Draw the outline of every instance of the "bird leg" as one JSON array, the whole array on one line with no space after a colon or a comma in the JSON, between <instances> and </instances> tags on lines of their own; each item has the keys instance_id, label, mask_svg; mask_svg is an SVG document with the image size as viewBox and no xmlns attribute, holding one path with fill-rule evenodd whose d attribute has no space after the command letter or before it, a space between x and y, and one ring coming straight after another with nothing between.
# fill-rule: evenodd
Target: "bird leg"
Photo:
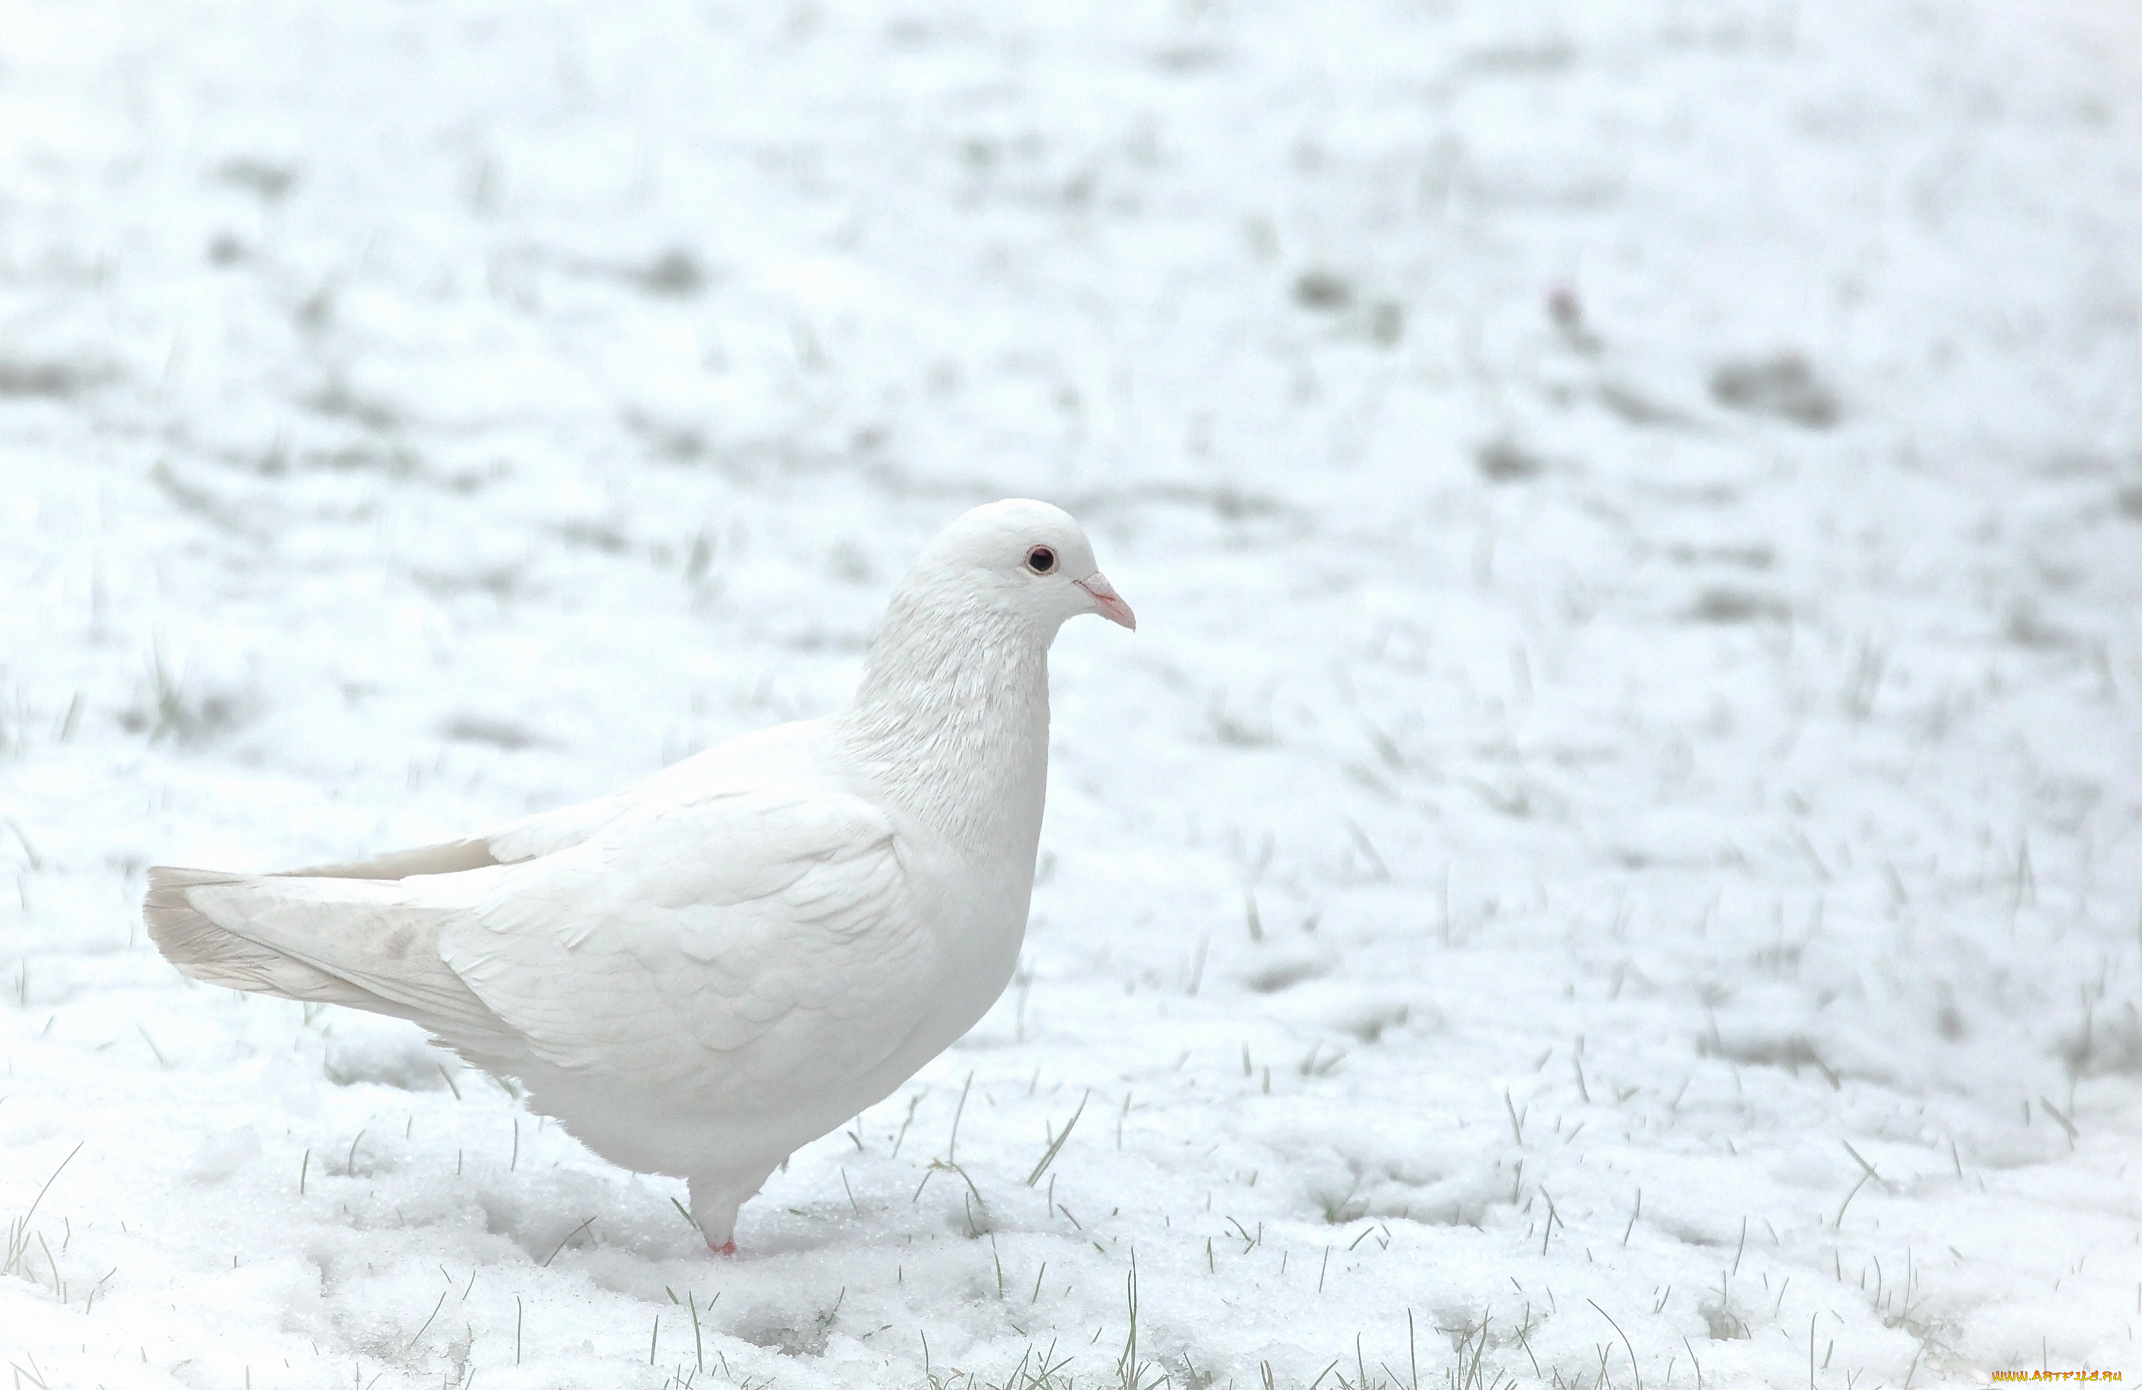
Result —
<instances>
[{"instance_id":1,"label":"bird leg","mask_svg":"<svg viewBox=\"0 0 2142 1390\"><path fill-rule=\"evenodd\" d=\"M740 1177L735 1172L695 1175L688 1179L691 1218L700 1230L711 1252L721 1255L734 1255L736 1248L733 1237L740 1205L758 1190L764 1174Z\"/></svg>"}]
</instances>

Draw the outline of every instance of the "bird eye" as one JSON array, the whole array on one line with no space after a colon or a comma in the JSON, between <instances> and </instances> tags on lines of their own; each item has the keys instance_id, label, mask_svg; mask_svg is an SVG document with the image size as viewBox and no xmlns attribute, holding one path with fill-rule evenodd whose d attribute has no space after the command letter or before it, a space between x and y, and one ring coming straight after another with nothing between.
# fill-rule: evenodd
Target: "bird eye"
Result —
<instances>
[{"instance_id":1,"label":"bird eye","mask_svg":"<svg viewBox=\"0 0 2142 1390\"><path fill-rule=\"evenodd\" d=\"M1027 565L1036 574L1046 574L1052 572L1056 566L1058 558L1053 550L1045 546L1037 546L1031 549L1027 557Z\"/></svg>"}]
</instances>

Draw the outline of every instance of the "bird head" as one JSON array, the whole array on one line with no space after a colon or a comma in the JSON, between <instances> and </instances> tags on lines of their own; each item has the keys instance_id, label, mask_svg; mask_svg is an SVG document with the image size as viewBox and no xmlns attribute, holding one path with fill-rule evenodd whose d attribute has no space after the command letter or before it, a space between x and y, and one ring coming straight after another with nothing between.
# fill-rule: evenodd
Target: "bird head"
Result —
<instances>
[{"instance_id":1,"label":"bird head","mask_svg":"<svg viewBox=\"0 0 2142 1390\"><path fill-rule=\"evenodd\" d=\"M1136 629L1135 615L1097 567L1090 542L1072 516L1052 505L1028 499L1009 499L974 508L951 523L930 542L917 561L913 578L928 576L935 587L961 591L994 609L1020 617L1050 635L1064 620L1085 613L1095 613L1129 629Z\"/></svg>"}]
</instances>

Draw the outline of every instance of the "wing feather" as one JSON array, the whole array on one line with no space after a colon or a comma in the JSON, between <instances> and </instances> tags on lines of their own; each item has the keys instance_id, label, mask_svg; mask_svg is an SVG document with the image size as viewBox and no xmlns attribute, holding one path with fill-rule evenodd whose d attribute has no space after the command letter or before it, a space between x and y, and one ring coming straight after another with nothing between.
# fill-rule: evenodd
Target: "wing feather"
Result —
<instances>
[{"instance_id":1,"label":"wing feather","mask_svg":"<svg viewBox=\"0 0 2142 1390\"><path fill-rule=\"evenodd\" d=\"M722 793L635 810L579 845L502 871L492 893L443 924L439 953L478 999L525 1037L534 1054L559 1067L713 1090L760 1085L809 1061L839 1074L881 1061L913 1027L928 990L918 987L932 950L908 894L892 826L883 813L858 797L803 784Z\"/></svg>"}]
</instances>

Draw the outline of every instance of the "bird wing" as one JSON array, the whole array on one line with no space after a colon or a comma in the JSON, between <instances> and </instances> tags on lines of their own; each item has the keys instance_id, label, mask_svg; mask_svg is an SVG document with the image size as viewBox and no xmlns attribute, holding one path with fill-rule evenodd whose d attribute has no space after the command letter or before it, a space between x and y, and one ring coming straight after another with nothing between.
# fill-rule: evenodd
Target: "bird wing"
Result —
<instances>
[{"instance_id":1,"label":"bird wing","mask_svg":"<svg viewBox=\"0 0 2142 1390\"><path fill-rule=\"evenodd\" d=\"M439 955L485 1006L525 1038L534 1055L566 1070L629 1076L637 1086L760 1084L805 1068L845 1074L883 1059L912 1028L926 1002L933 944L920 927L892 825L880 809L851 794L799 783L715 793L630 811L575 846L500 870L482 900L454 914L440 927Z\"/></svg>"}]
</instances>

